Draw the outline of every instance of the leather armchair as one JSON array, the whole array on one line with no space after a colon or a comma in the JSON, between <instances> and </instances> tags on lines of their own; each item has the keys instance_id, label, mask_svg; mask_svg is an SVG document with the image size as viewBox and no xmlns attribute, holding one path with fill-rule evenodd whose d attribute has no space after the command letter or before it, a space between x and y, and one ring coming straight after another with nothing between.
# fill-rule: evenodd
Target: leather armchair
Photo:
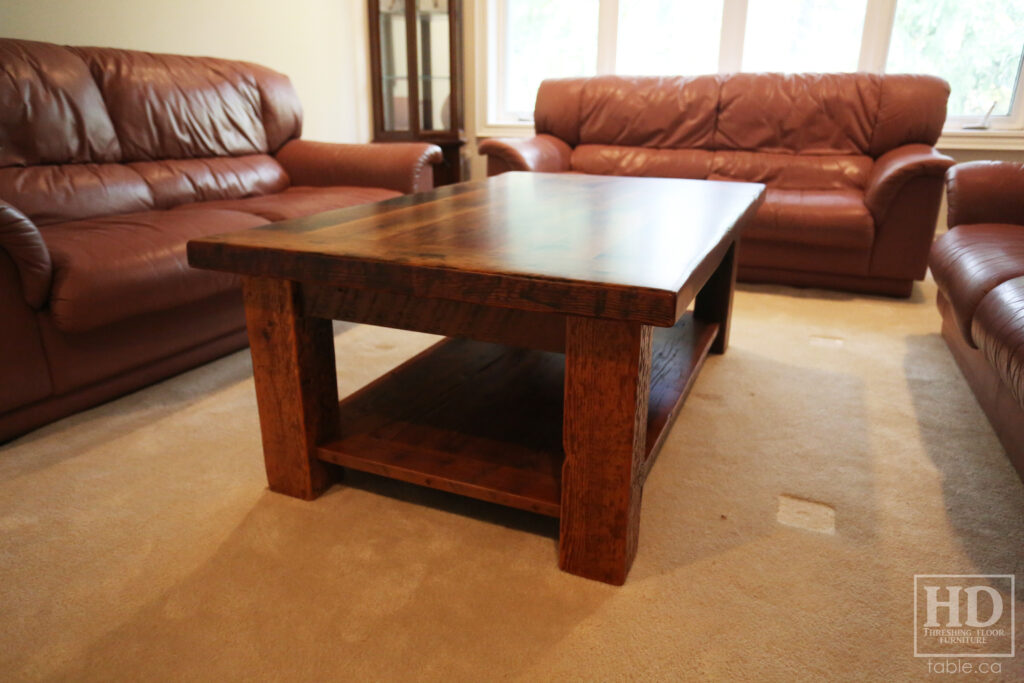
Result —
<instances>
[{"instance_id":1,"label":"leather armchair","mask_svg":"<svg viewBox=\"0 0 1024 683\"><path fill-rule=\"evenodd\" d=\"M930 265L939 289L937 303L943 319L942 335L1020 475L1024 480L1024 163L982 161L955 165L947 175L948 216L949 232L937 239L931 250Z\"/></svg>"}]
</instances>

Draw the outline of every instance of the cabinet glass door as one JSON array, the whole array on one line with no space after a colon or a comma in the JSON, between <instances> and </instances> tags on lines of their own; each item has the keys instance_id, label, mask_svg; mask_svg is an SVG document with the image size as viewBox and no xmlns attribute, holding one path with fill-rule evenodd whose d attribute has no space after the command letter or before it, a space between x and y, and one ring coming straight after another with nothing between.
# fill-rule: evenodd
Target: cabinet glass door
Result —
<instances>
[{"instance_id":1,"label":"cabinet glass door","mask_svg":"<svg viewBox=\"0 0 1024 683\"><path fill-rule=\"evenodd\" d=\"M421 131L443 131L451 128L451 88L450 33L448 0L415 0L417 4L416 23L418 53L419 91L419 114Z\"/></svg>"},{"instance_id":2,"label":"cabinet glass door","mask_svg":"<svg viewBox=\"0 0 1024 683\"><path fill-rule=\"evenodd\" d=\"M410 131L409 112L409 83L406 34L406 0L379 0L379 11L380 23L379 30L381 49L381 83L383 118L383 128L387 131Z\"/></svg>"},{"instance_id":3,"label":"cabinet glass door","mask_svg":"<svg viewBox=\"0 0 1024 683\"><path fill-rule=\"evenodd\" d=\"M427 141L441 147L444 161L433 167L435 183L439 185L458 182L467 175L466 160L461 150L465 142L463 126L464 106L463 84L462 0L367 0L369 27L370 67L373 107L373 138L374 142Z\"/></svg>"}]
</instances>

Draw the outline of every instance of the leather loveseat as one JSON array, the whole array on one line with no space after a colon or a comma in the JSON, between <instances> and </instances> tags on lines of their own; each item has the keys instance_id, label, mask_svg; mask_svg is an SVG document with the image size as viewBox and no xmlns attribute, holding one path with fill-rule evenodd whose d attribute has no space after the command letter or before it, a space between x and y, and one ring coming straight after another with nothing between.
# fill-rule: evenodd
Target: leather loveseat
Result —
<instances>
[{"instance_id":1,"label":"leather loveseat","mask_svg":"<svg viewBox=\"0 0 1024 683\"><path fill-rule=\"evenodd\" d=\"M947 175L948 217L949 231L936 240L930 256L930 265L939 290L937 303L943 319L942 335L1020 475L1024 481L1024 164L1005 162L972 162L954 166Z\"/></svg>"},{"instance_id":2,"label":"leather loveseat","mask_svg":"<svg viewBox=\"0 0 1024 683\"><path fill-rule=\"evenodd\" d=\"M943 174L953 161L933 148L944 125L949 88L943 80L928 76L856 74L743 74L667 78L606 76L543 81L535 105L535 138L486 140L478 148L488 156L488 174L519 170L751 181L767 184L766 200L740 240L739 279L902 296L909 296L915 279L923 279L942 192Z\"/></svg>"},{"instance_id":3,"label":"leather loveseat","mask_svg":"<svg viewBox=\"0 0 1024 683\"><path fill-rule=\"evenodd\" d=\"M429 189L433 185L431 164L441 161L440 148L427 144L339 145L300 141L301 107L287 77L265 68L241 62L1 39L0 48L0 442L45 423L243 347L246 341L240 291L235 277L188 268L185 247L188 239Z\"/></svg>"}]
</instances>

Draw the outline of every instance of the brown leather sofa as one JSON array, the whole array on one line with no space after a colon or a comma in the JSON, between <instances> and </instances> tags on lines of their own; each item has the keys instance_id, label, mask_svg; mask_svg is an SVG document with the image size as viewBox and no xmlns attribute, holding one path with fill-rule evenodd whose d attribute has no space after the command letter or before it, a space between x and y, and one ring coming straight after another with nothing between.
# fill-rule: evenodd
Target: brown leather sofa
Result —
<instances>
[{"instance_id":1,"label":"brown leather sofa","mask_svg":"<svg viewBox=\"0 0 1024 683\"><path fill-rule=\"evenodd\" d=\"M188 268L184 246L190 238L262 225L268 222L392 197L433 187L431 164L441 161L440 148L424 144L364 145L324 144L300 140L301 107L287 77L256 65L231 61L0 39L0 344L0 443L38 426L233 351L246 345L240 293L235 277Z\"/></svg>"},{"instance_id":2,"label":"brown leather sofa","mask_svg":"<svg viewBox=\"0 0 1024 683\"><path fill-rule=\"evenodd\" d=\"M909 296L914 280L923 279L940 201L943 174L953 161L933 149L945 120L949 84L930 76L854 74L745 74L667 78L606 76L543 81L538 93L535 112L536 137L524 139L492 139L480 143L479 152L488 155L488 174L519 170L751 181L767 184L766 200L744 234L739 252L739 279L902 296Z\"/></svg>"},{"instance_id":3,"label":"brown leather sofa","mask_svg":"<svg viewBox=\"0 0 1024 683\"><path fill-rule=\"evenodd\" d=\"M1020 475L1024 481L1024 164L1005 162L972 162L954 166L947 175L948 216L949 232L941 236L932 247L930 265L939 290L937 303L943 319L942 335Z\"/></svg>"}]
</instances>

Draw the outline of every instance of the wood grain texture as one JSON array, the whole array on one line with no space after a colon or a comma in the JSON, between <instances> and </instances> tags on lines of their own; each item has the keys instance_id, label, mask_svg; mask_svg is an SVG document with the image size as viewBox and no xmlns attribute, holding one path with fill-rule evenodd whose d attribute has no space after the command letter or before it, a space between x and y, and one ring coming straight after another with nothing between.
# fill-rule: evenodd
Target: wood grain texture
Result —
<instances>
[{"instance_id":1,"label":"wood grain texture","mask_svg":"<svg viewBox=\"0 0 1024 683\"><path fill-rule=\"evenodd\" d=\"M637 550L652 356L652 331L648 325L586 318L567 319L563 443L565 454L562 476L559 564L564 571L620 586L624 582Z\"/></svg>"},{"instance_id":2,"label":"wood grain texture","mask_svg":"<svg viewBox=\"0 0 1024 683\"><path fill-rule=\"evenodd\" d=\"M324 461L458 494L558 517L561 509L565 355L460 339L447 339L431 347L340 402L339 437L319 447L317 456ZM651 383L641 480L646 477L663 439L694 382L717 328L697 321L689 313L672 328L653 328Z\"/></svg>"},{"instance_id":3,"label":"wood grain texture","mask_svg":"<svg viewBox=\"0 0 1024 683\"><path fill-rule=\"evenodd\" d=\"M717 325L718 333L710 349L712 353L723 354L727 348L730 331L731 310L737 275L736 245L734 242L726 252L721 261L696 297L695 306L695 317L699 320Z\"/></svg>"},{"instance_id":4,"label":"wood grain texture","mask_svg":"<svg viewBox=\"0 0 1024 683\"><path fill-rule=\"evenodd\" d=\"M340 436L318 450L321 460L463 495L557 517L559 513L563 356L556 353L530 350L461 339L448 339L437 344L340 402Z\"/></svg>"},{"instance_id":5,"label":"wood grain texture","mask_svg":"<svg viewBox=\"0 0 1024 683\"><path fill-rule=\"evenodd\" d=\"M691 390L706 359L708 352L718 335L718 324L703 322L695 319L689 312L672 328L653 328L652 365L648 406L647 437L644 458L643 480L647 477L657 457L665 438Z\"/></svg>"},{"instance_id":6,"label":"wood grain texture","mask_svg":"<svg viewBox=\"0 0 1024 683\"><path fill-rule=\"evenodd\" d=\"M305 313L314 316L504 344L521 347L560 352L564 352L565 316L498 308L441 299L419 299L405 295L382 291L356 289L307 284L303 286Z\"/></svg>"},{"instance_id":7,"label":"wood grain texture","mask_svg":"<svg viewBox=\"0 0 1024 683\"><path fill-rule=\"evenodd\" d=\"M740 227L762 200L764 189L761 184L572 174L508 173L481 181L464 183L365 207L357 207L189 242L189 260L193 266L230 272L369 289L515 309L633 321L662 326L674 324L737 235Z\"/></svg>"},{"instance_id":8,"label":"wood grain texture","mask_svg":"<svg viewBox=\"0 0 1024 683\"><path fill-rule=\"evenodd\" d=\"M337 433L338 417L336 408L338 400L331 321L302 316L300 287L294 282L273 279L245 277L242 283L265 462L270 490L307 500L315 498L330 485L329 471L316 457L317 444Z\"/></svg>"}]
</instances>

